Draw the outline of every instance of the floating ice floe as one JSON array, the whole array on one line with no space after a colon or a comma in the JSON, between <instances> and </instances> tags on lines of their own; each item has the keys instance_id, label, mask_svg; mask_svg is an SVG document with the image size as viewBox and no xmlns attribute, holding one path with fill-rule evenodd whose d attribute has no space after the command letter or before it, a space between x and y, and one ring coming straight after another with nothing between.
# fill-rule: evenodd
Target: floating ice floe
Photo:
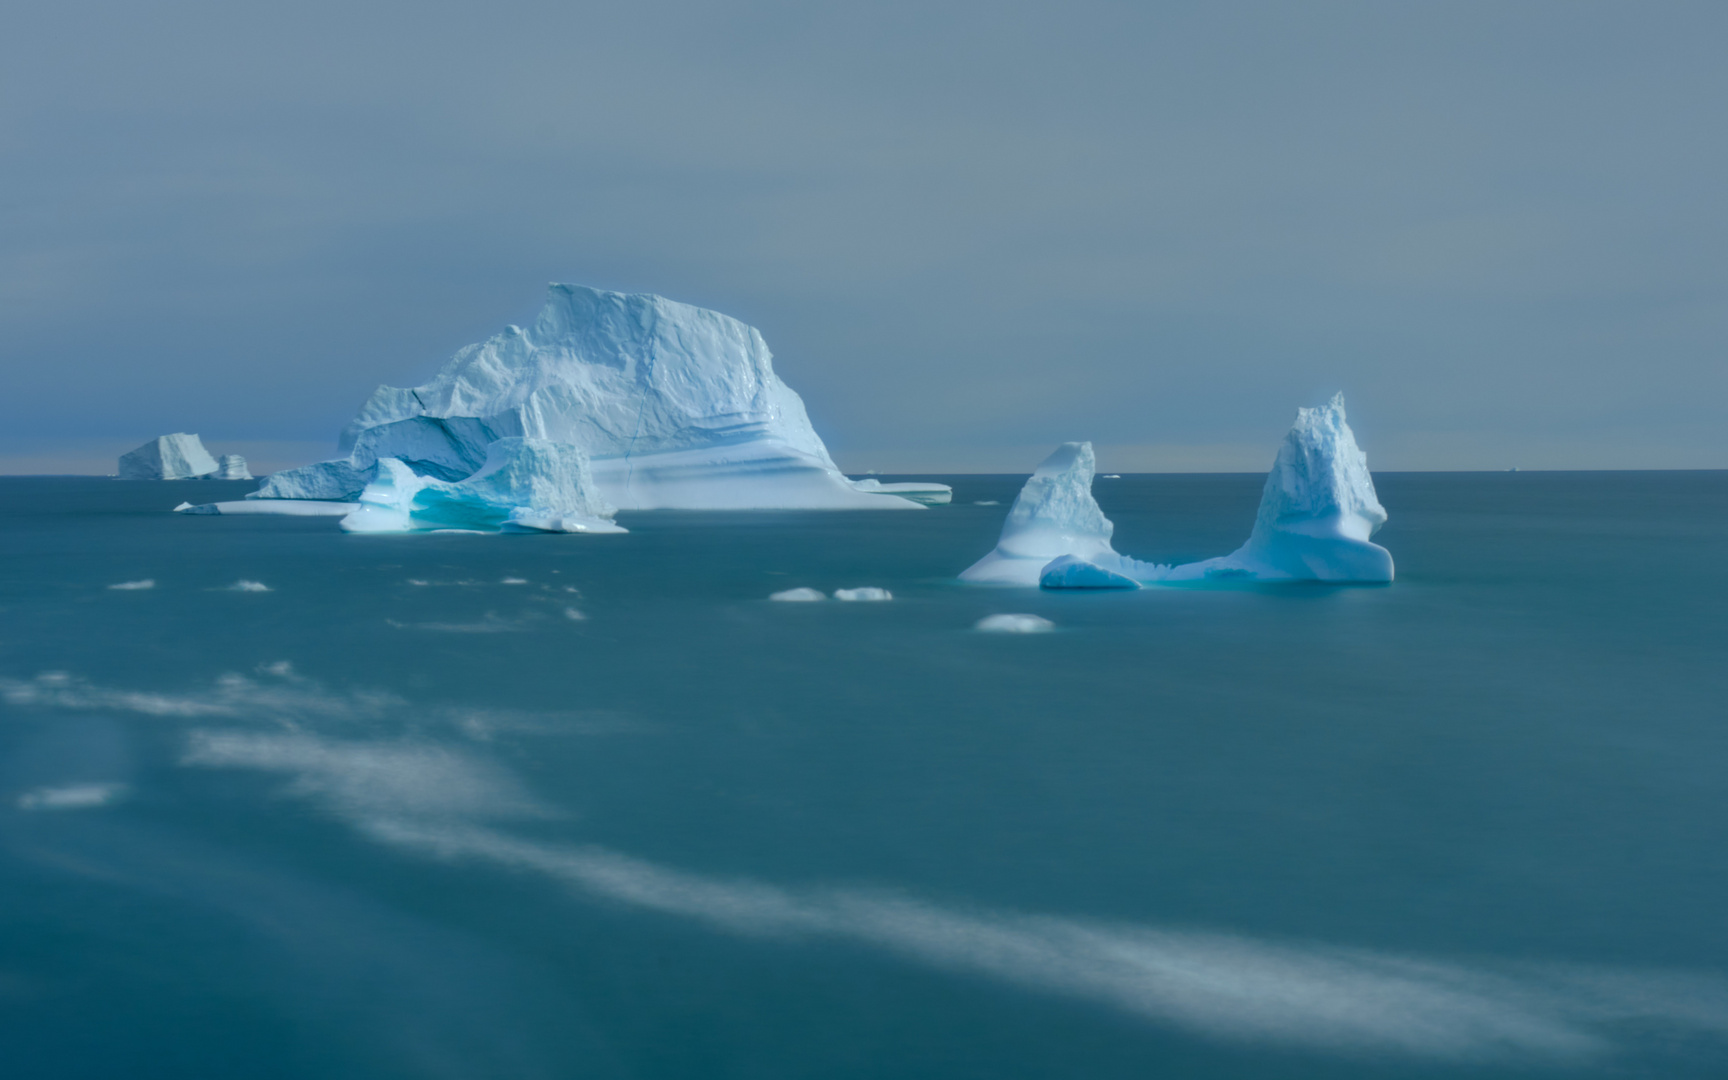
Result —
<instances>
[{"instance_id":1,"label":"floating ice floe","mask_svg":"<svg viewBox=\"0 0 1728 1080\"><path fill-rule=\"evenodd\" d=\"M270 587L260 581L242 579L228 587L228 591L247 592L266 592L273 591Z\"/></svg>"},{"instance_id":2,"label":"floating ice floe","mask_svg":"<svg viewBox=\"0 0 1728 1080\"><path fill-rule=\"evenodd\" d=\"M355 501L378 477L381 461L394 458L416 475L447 483L463 480L483 468L491 442L518 436L567 444L587 454L599 498L624 509L913 509L948 497L946 485L854 482L842 475L812 428L800 397L778 378L760 332L726 315L646 294L625 294L554 283L537 320L528 328L516 327L458 352L430 383L411 389L380 387L344 432L340 445L348 457L273 474L250 499L268 505L284 500Z\"/></svg>"},{"instance_id":3,"label":"floating ice floe","mask_svg":"<svg viewBox=\"0 0 1728 1080\"><path fill-rule=\"evenodd\" d=\"M856 602L863 601L878 602L892 600L892 594L889 590L878 587L860 587L851 589L838 589L833 593L835 600Z\"/></svg>"},{"instance_id":4,"label":"floating ice floe","mask_svg":"<svg viewBox=\"0 0 1728 1080\"><path fill-rule=\"evenodd\" d=\"M534 438L508 437L487 444L484 464L466 479L450 482L415 473L407 464L391 457L379 460L374 478L361 493L359 506L339 523L344 531L364 533L425 531L446 532L454 531L540 533L622 533L627 531L610 520L616 510L597 494L584 452L573 446Z\"/></svg>"},{"instance_id":5,"label":"floating ice floe","mask_svg":"<svg viewBox=\"0 0 1728 1080\"><path fill-rule=\"evenodd\" d=\"M771 601L794 602L801 602L822 601L827 599L826 595L820 591L809 587L799 587L772 593L769 597Z\"/></svg>"},{"instance_id":6,"label":"floating ice floe","mask_svg":"<svg viewBox=\"0 0 1728 1080\"><path fill-rule=\"evenodd\" d=\"M1321 408L1301 408L1268 476L1251 536L1241 548L1226 556L1176 566L1143 562L1117 554L1109 543L1114 529L1090 493L1094 461L1089 443L1067 443L1037 468L1012 506L996 549L960 575L966 581L1063 589L1137 588L1141 583L1180 583L1212 580L1390 582L1395 574L1391 555L1369 539L1385 521L1363 453L1347 423L1342 393Z\"/></svg>"},{"instance_id":7,"label":"floating ice floe","mask_svg":"<svg viewBox=\"0 0 1728 1080\"><path fill-rule=\"evenodd\" d=\"M107 586L108 590L127 591L146 590L155 588L155 583L153 579L142 579L138 580L117 583Z\"/></svg>"},{"instance_id":8,"label":"floating ice floe","mask_svg":"<svg viewBox=\"0 0 1728 1080\"><path fill-rule=\"evenodd\" d=\"M1049 632L1053 630L1055 625L1052 621L1035 615L1018 613L988 615L974 623L974 629L984 632L1025 634Z\"/></svg>"}]
</instances>

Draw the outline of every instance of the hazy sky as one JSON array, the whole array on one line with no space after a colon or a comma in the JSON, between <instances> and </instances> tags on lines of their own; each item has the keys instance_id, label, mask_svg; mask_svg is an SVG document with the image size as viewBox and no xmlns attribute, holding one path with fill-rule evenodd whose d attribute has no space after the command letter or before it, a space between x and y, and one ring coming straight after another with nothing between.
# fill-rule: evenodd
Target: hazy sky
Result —
<instances>
[{"instance_id":1,"label":"hazy sky","mask_svg":"<svg viewBox=\"0 0 1728 1080\"><path fill-rule=\"evenodd\" d=\"M660 294L728 312L758 327L844 467L1026 471L1058 440L1091 438L1109 469L1264 469L1296 408L1342 390L1375 468L1728 466L1728 3L866 3L169 3L10 2L0 18L0 470L109 471L116 452L177 429L278 466L330 455L336 433L375 385L424 382L456 348L534 315L549 280Z\"/></svg>"}]
</instances>

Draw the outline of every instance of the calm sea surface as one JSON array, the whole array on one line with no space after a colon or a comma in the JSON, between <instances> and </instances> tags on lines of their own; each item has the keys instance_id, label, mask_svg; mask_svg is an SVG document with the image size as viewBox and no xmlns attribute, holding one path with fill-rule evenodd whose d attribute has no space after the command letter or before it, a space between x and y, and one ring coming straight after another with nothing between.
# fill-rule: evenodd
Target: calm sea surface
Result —
<instances>
[{"instance_id":1,"label":"calm sea surface","mask_svg":"<svg viewBox=\"0 0 1728 1080\"><path fill-rule=\"evenodd\" d=\"M135 1077L1070 1077L1279 1078L1728 1075L1728 473L1379 475L1399 580L1389 587L1284 586L1065 595L960 586L953 576L990 548L1022 477L953 477L956 504L920 513L625 514L626 537L345 536L330 519L198 518L164 512L178 502L238 497L250 484L0 479L0 1072L11 1078ZM1134 476L1095 484L1124 554L1166 562L1223 554L1247 537L1261 477ZM769 603L768 593L797 586L890 588L891 603ZM971 624L996 612L1035 612L1057 624L1049 635L983 634Z\"/></svg>"}]
</instances>

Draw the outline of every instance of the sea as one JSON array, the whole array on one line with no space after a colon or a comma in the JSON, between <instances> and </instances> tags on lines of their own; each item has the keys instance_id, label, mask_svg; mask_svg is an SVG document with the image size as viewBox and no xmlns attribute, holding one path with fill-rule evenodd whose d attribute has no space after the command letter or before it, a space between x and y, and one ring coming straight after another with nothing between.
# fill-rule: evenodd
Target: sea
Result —
<instances>
[{"instance_id":1,"label":"sea","mask_svg":"<svg viewBox=\"0 0 1728 1080\"><path fill-rule=\"evenodd\" d=\"M343 535L332 519L174 515L173 505L239 497L247 483L0 478L0 1075L26 1078L1163 1078L1728 1077L1728 472L1379 474L1398 580L1388 586L1250 585L1059 593L963 585L955 575L991 548L1023 476L950 476L954 503L920 512L623 513L623 536ZM1123 554L1168 563L1225 554L1248 536L1261 476L1134 475L1094 483ZM889 589L888 602L776 602L772 592ZM1054 624L1047 633L983 633L989 614L1033 614Z\"/></svg>"}]
</instances>

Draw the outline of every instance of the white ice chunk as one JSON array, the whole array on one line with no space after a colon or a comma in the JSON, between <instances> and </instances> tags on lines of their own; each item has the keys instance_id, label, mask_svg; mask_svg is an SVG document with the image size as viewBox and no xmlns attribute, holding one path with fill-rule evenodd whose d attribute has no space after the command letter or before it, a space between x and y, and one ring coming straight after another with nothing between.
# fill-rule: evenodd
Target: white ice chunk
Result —
<instances>
[{"instance_id":1,"label":"white ice chunk","mask_svg":"<svg viewBox=\"0 0 1728 1080\"><path fill-rule=\"evenodd\" d=\"M1344 397L1340 392L1326 406L1300 409L1267 479L1253 531L1247 543L1233 554L1168 570L1162 579L1172 581L1238 577L1259 580L1308 580L1346 582L1392 582L1395 572L1390 552L1369 540L1387 519L1386 510L1379 504L1367 463L1346 420Z\"/></svg>"},{"instance_id":2,"label":"white ice chunk","mask_svg":"<svg viewBox=\"0 0 1728 1080\"><path fill-rule=\"evenodd\" d=\"M118 462L118 478L132 480L168 480L204 477L218 472L220 466L204 447L198 434L176 433L159 437L121 456Z\"/></svg>"},{"instance_id":3,"label":"white ice chunk","mask_svg":"<svg viewBox=\"0 0 1728 1080\"><path fill-rule=\"evenodd\" d=\"M615 509L597 494L586 456L576 447L540 439L510 437L487 444L485 464L472 476L454 483L416 474L408 465L391 457L379 460L374 480L363 491L358 509L342 519L341 527L348 532L473 531L620 533L626 531L609 520Z\"/></svg>"},{"instance_id":4,"label":"white ice chunk","mask_svg":"<svg viewBox=\"0 0 1728 1080\"><path fill-rule=\"evenodd\" d=\"M1023 487L1008 514L995 549L961 574L960 579L977 583L1037 586L1044 566L1057 556L1072 555L1091 561L1113 561L1119 558L1110 543L1114 525L1105 517L1090 492L1095 466L1091 442L1065 443L1041 463Z\"/></svg>"},{"instance_id":5,"label":"white ice chunk","mask_svg":"<svg viewBox=\"0 0 1728 1080\"><path fill-rule=\"evenodd\" d=\"M860 587L851 589L837 589L833 595L835 599L842 601L887 601L893 599L890 590L878 587Z\"/></svg>"},{"instance_id":6,"label":"white ice chunk","mask_svg":"<svg viewBox=\"0 0 1728 1080\"><path fill-rule=\"evenodd\" d=\"M818 590L807 587L799 587L773 593L768 597L771 601L794 602L809 602L826 600L827 596Z\"/></svg>"},{"instance_id":7,"label":"white ice chunk","mask_svg":"<svg viewBox=\"0 0 1728 1080\"><path fill-rule=\"evenodd\" d=\"M270 587L260 581L242 579L228 587L228 591L249 592L267 592L272 591Z\"/></svg>"},{"instance_id":8,"label":"white ice chunk","mask_svg":"<svg viewBox=\"0 0 1728 1080\"><path fill-rule=\"evenodd\" d=\"M1137 589L1141 587L1140 582L1124 573L1071 555L1064 555L1048 563L1041 571L1039 583L1043 588L1066 589Z\"/></svg>"},{"instance_id":9,"label":"white ice chunk","mask_svg":"<svg viewBox=\"0 0 1728 1080\"><path fill-rule=\"evenodd\" d=\"M224 480L250 480L254 478L248 468L246 460L243 456L235 454L228 454L220 457L218 469L210 478Z\"/></svg>"},{"instance_id":10,"label":"white ice chunk","mask_svg":"<svg viewBox=\"0 0 1728 1080\"><path fill-rule=\"evenodd\" d=\"M154 579L143 579L141 580L128 581L110 585L106 588L112 590L128 591L153 589L155 585Z\"/></svg>"},{"instance_id":11,"label":"white ice chunk","mask_svg":"<svg viewBox=\"0 0 1728 1080\"><path fill-rule=\"evenodd\" d=\"M1030 614L995 614L980 619L973 627L979 631L999 633L1040 633L1053 631L1055 624L1049 620Z\"/></svg>"},{"instance_id":12,"label":"white ice chunk","mask_svg":"<svg viewBox=\"0 0 1728 1080\"><path fill-rule=\"evenodd\" d=\"M256 493L259 498L354 499L374 479L381 459L402 460L416 474L457 481L481 468L486 445L500 438L525 437L572 445L588 455L600 496L625 509L918 508L918 503L881 491L862 490L840 473L808 420L802 401L772 370L771 355L758 331L724 315L646 294L624 294L556 283L533 326L508 328L488 341L462 349L428 384L412 389L380 387L344 432L341 447L350 457L275 474ZM915 493L933 501L942 486L925 484Z\"/></svg>"}]
</instances>

